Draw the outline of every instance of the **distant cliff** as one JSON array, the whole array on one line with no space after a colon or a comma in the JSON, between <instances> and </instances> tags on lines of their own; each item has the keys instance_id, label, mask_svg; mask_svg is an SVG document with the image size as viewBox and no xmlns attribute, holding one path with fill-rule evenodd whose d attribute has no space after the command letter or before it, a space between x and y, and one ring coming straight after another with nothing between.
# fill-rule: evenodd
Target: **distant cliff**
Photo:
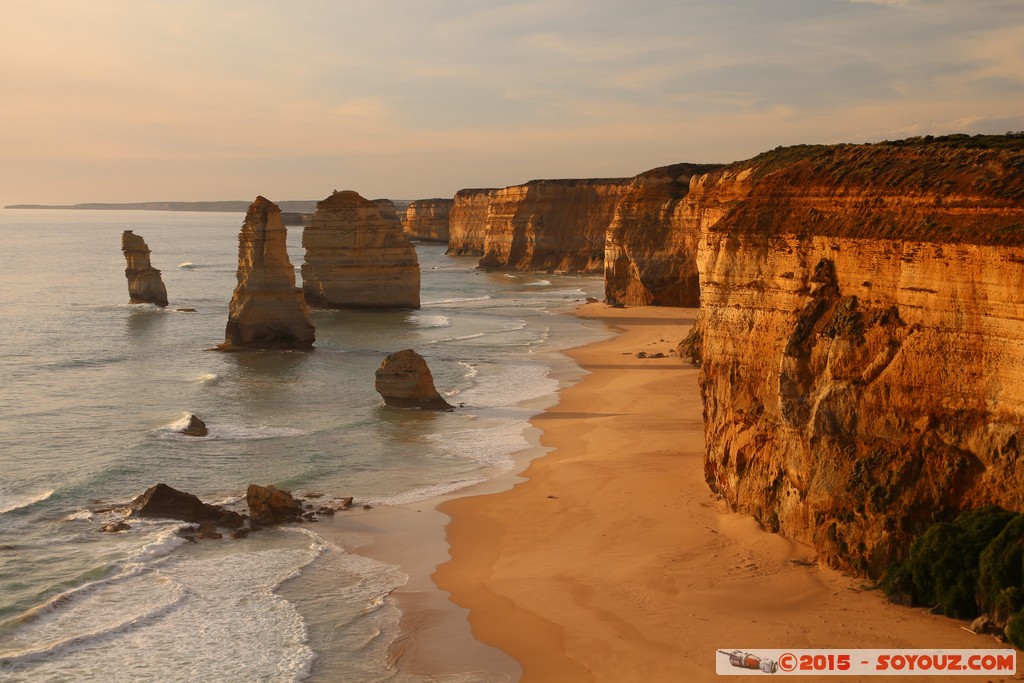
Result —
<instances>
[{"instance_id":1,"label":"distant cliff","mask_svg":"<svg viewBox=\"0 0 1024 683\"><path fill-rule=\"evenodd\" d=\"M752 514L767 527L813 545L825 562L877 576L925 526L960 510L993 504L1024 511L1024 142L1020 138L955 136L893 143L782 148L692 179L687 197L701 216L697 258L702 305L694 335L681 348L699 360L707 447L705 470L708 485L734 508Z\"/></svg>"},{"instance_id":2,"label":"distant cliff","mask_svg":"<svg viewBox=\"0 0 1024 683\"><path fill-rule=\"evenodd\" d=\"M402 223L405 234L412 240L439 242L449 242L449 216L454 203L453 199L434 198L436 199L424 199L412 201L407 207Z\"/></svg>"},{"instance_id":3,"label":"distant cliff","mask_svg":"<svg viewBox=\"0 0 1024 683\"><path fill-rule=\"evenodd\" d=\"M487 220L482 255L479 267L486 270L549 270L586 273L601 272L604 266L605 235L619 200L626 192L631 179L611 178L576 180L535 180L524 185L508 187L489 193Z\"/></svg>"},{"instance_id":4,"label":"distant cliff","mask_svg":"<svg viewBox=\"0 0 1024 683\"><path fill-rule=\"evenodd\" d=\"M607 302L631 305L659 305L695 307L700 303L696 256L703 210L697 203L686 200L692 177L721 168L716 164L691 164L683 163L654 169L635 177L617 205L606 235L604 254L605 291Z\"/></svg>"},{"instance_id":5,"label":"distant cliff","mask_svg":"<svg viewBox=\"0 0 1024 683\"><path fill-rule=\"evenodd\" d=\"M497 191L488 187L482 189L462 189L456 193L449 216L449 245L447 254L457 256L483 256L490 194Z\"/></svg>"}]
</instances>

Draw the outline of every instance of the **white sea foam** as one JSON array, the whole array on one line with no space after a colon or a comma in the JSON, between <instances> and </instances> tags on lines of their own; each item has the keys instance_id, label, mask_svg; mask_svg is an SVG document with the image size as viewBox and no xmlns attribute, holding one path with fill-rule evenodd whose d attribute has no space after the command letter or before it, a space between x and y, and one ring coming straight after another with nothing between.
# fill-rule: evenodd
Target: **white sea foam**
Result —
<instances>
[{"instance_id":1,"label":"white sea foam","mask_svg":"<svg viewBox=\"0 0 1024 683\"><path fill-rule=\"evenodd\" d=\"M191 262L187 261L182 263L178 264L178 268L183 269L192 269L196 266Z\"/></svg>"},{"instance_id":2,"label":"white sea foam","mask_svg":"<svg viewBox=\"0 0 1024 683\"><path fill-rule=\"evenodd\" d=\"M424 328L438 328L449 327L453 324L449 317L442 315L434 315L412 314L407 319Z\"/></svg>"},{"instance_id":3,"label":"white sea foam","mask_svg":"<svg viewBox=\"0 0 1024 683\"><path fill-rule=\"evenodd\" d=\"M480 301L484 301L492 299L491 294L478 297L460 297L442 299L434 301L421 302L421 305L425 307L430 306L435 306L453 304L459 304Z\"/></svg>"},{"instance_id":4,"label":"white sea foam","mask_svg":"<svg viewBox=\"0 0 1024 683\"><path fill-rule=\"evenodd\" d=\"M68 515L64 518L64 521L83 521L93 518L94 514L91 510L85 509L80 509Z\"/></svg>"},{"instance_id":5,"label":"white sea foam","mask_svg":"<svg viewBox=\"0 0 1024 683\"><path fill-rule=\"evenodd\" d=\"M280 531L275 539L191 546L188 553L175 553L167 562L153 563L168 546L152 542L136 554L147 570L132 573L130 562L117 580L97 581L92 589L56 603L44 618L29 619L16 626L2 648L0 670L7 681L49 680L72 674L72 679L151 680L167 677L167 666L175 666L173 677L185 680L246 680L297 681L307 676L314 656L309 646L305 622L293 606L273 591L324 552L325 544L314 534ZM230 648L231 656L225 656L224 648Z\"/></svg>"},{"instance_id":6,"label":"white sea foam","mask_svg":"<svg viewBox=\"0 0 1024 683\"><path fill-rule=\"evenodd\" d=\"M549 286L553 283L549 280L542 279L534 282L526 283L525 286L533 286L540 287Z\"/></svg>"},{"instance_id":7,"label":"white sea foam","mask_svg":"<svg viewBox=\"0 0 1024 683\"><path fill-rule=\"evenodd\" d=\"M219 381L220 377L214 373L204 373L197 376L191 381L202 384L213 384Z\"/></svg>"},{"instance_id":8,"label":"white sea foam","mask_svg":"<svg viewBox=\"0 0 1024 683\"><path fill-rule=\"evenodd\" d=\"M19 509L24 508L47 499L55 492L51 489L43 491L25 494L4 493L0 493L0 514L10 512Z\"/></svg>"},{"instance_id":9,"label":"white sea foam","mask_svg":"<svg viewBox=\"0 0 1024 683\"><path fill-rule=\"evenodd\" d=\"M245 441L269 439L295 436L301 434L302 430L296 428L259 425L252 426L230 425L219 425L207 424L208 434L203 437L187 436L181 433L188 423L191 413L185 413L183 417L174 422L157 429L154 434L161 440L201 441L218 440Z\"/></svg>"}]
</instances>

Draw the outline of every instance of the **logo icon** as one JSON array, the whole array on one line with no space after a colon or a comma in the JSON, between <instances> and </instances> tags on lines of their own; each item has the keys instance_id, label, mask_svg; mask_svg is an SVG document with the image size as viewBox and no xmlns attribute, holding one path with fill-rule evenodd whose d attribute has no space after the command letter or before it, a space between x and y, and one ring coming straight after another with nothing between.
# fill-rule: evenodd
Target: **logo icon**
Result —
<instances>
[{"instance_id":1,"label":"logo icon","mask_svg":"<svg viewBox=\"0 0 1024 683\"><path fill-rule=\"evenodd\" d=\"M772 674L776 673L778 669L778 665L775 660L759 657L755 655L737 650L730 652L719 650L719 653L728 656L730 664L735 667L744 669L759 670L765 673Z\"/></svg>"}]
</instances>

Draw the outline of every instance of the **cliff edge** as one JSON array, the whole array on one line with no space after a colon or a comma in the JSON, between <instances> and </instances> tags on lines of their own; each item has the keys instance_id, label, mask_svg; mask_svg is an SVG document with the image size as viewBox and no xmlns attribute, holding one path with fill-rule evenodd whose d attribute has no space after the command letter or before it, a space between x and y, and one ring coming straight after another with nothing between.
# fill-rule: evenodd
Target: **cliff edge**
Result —
<instances>
[{"instance_id":1,"label":"cliff edge","mask_svg":"<svg viewBox=\"0 0 1024 683\"><path fill-rule=\"evenodd\" d=\"M781 148L692 179L687 197L703 212L697 255L702 304L694 334L680 347L700 363L706 439L705 475L709 486L734 508L754 515L766 527L815 546L824 562L877 577L926 526L962 511L994 503L1013 510L1024 510L1024 164L1024 139L1012 136L953 136L892 143Z\"/></svg>"}]
</instances>

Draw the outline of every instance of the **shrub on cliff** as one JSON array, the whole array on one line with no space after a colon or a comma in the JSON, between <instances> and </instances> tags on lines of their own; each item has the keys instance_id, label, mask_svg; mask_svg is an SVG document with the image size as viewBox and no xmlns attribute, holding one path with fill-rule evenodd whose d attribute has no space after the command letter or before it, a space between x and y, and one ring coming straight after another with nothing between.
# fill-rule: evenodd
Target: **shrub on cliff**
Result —
<instances>
[{"instance_id":1,"label":"shrub on cliff","mask_svg":"<svg viewBox=\"0 0 1024 683\"><path fill-rule=\"evenodd\" d=\"M1010 616L1024 608L1024 515L1016 515L989 544L981 554L979 562L978 601L982 610L991 615L995 623L1006 623ZM1018 627L1024 631L1024 622Z\"/></svg>"},{"instance_id":2,"label":"shrub on cliff","mask_svg":"<svg viewBox=\"0 0 1024 683\"><path fill-rule=\"evenodd\" d=\"M1005 633L1008 641L1015 647L1019 649L1024 649L1024 609L1010 617Z\"/></svg>"},{"instance_id":3,"label":"shrub on cliff","mask_svg":"<svg viewBox=\"0 0 1024 683\"><path fill-rule=\"evenodd\" d=\"M989 507L963 512L952 522L941 522L932 526L912 544L907 561L890 566L880 584L884 591L891 596L908 594L912 603L939 607L944 615L956 618L971 618L978 615L979 607L977 598L981 555L1017 515L996 506ZM993 557L986 574L994 582L998 581L1000 563Z\"/></svg>"}]
</instances>

